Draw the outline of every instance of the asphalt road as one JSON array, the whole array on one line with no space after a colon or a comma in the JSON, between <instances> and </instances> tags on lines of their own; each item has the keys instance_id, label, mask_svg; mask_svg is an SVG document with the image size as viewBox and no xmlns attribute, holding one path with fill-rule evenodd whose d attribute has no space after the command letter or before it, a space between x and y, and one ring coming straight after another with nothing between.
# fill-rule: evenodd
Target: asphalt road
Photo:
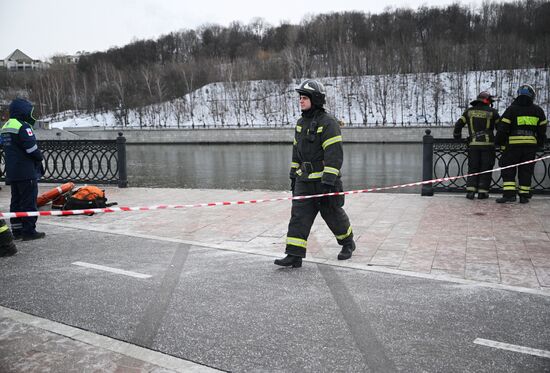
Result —
<instances>
[{"instance_id":1,"label":"asphalt road","mask_svg":"<svg viewBox=\"0 0 550 373\"><path fill-rule=\"evenodd\" d=\"M43 240L17 243L20 252L17 256L0 260L0 305L114 338L222 370L241 372L550 372L550 359L526 353L515 352L473 343L478 338L546 351L550 350L550 297L498 289L336 267L305 262L302 269L287 269L274 266L272 257L233 252L141 238L48 226L48 236ZM108 266L99 270L88 265ZM130 272L114 274L115 269Z\"/></svg>"}]
</instances>

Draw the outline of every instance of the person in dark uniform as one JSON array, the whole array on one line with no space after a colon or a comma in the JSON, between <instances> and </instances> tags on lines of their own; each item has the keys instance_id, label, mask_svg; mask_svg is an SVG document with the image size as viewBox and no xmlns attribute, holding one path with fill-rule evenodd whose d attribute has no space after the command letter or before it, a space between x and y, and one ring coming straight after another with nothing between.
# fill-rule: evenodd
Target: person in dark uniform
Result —
<instances>
[{"instance_id":1,"label":"person in dark uniform","mask_svg":"<svg viewBox=\"0 0 550 373\"><path fill-rule=\"evenodd\" d=\"M316 80L305 80L296 90L299 94L299 101L302 114L296 125L290 174L292 192L294 196L304 196L317 194L343 191L343 186L341 180L341 169L343 161L342 138L339 123L333 115L327 113L323 107L326 97L324 86ZM290 219L286 241L286 257L274 260L276 265L284 266L301 267L302 259L306 257L307 240L314 221L319 211L342 248L337 258L343 260L350 259L355 248L352 229L348 216L343 209L344 201L344 195L307 199L292 200L291 219Z\"/></svg>"},{"instance_id":2,"label":"person in dark uniform","mask_svg":"<svg viewBox=\"0 0 550 373\"><path fill-rule=\"evenodd\" d=\"M537 147L543 147L546 136L547 119L542 108L533 103L536 96L534 88L530 85L524 84L518 89L516 98L503 114L497 128L495 143L503 149L499 166L503 167L535 159ZM528 203L531 195L530 186L535 164L532 163L502 170L501 174L503 179L503 197L496 200L497 203L515 202L517 193L520 198L520 203ZM518 174L519 188L516 188L516 169Z\"/></svg>"},{"instance_id":3,"label":"person in dark uniform","mask_svg":"<svg viewBox=\"0 0 550 373\"><path fill-rule=\"evenodd\" d=\"M14 255L18 252L15 244L13 241L13 237L7 225L3 219L0 219L0 257L6 257Z\"/></svg>"},{"instance_id":4,"label":"person in dark uniform","mask_svg":"<svg viewBox=\"0 0 550 373\"><path fill-rule=\"evenodd\" d=\"M11 197L10 212L19 212L37 211L38 179L43 175L43 168L42 163L43 157L41 152L38 148L32 126L36 123L33 114L33 105L27 100L18 98L12 101L9 107L9 119L3 126L0 132L2 138L5 160L6 181L11 187ZM45 237L45 233L36 231L36 225L37 217L27 217L25 218L14 218L10 219L13 236L17 239L32 240Z\"/></svg>"},{"instance_id":5,"label":"person in dark uniform","mask_svg":"<svg viewBox=\"0 0 550 373\"><path fill-rule=\"evenodd\" d=\"M486 171L493 168L495 160L494 135L495 125L499 119L499 114L493 107L494 97L489 93L484 91L479 93L476 99L470 103L471 107L467 109L455 124L453 134L455 139L460 139L463 127L467 126L469 135L468 140L468 173L474 173ZM473 200L478 192L478 199L487 199L492 178L490 173L487 173L479 175L467 177L467 192L466 197Z\"/></svg>"}]
</instances>

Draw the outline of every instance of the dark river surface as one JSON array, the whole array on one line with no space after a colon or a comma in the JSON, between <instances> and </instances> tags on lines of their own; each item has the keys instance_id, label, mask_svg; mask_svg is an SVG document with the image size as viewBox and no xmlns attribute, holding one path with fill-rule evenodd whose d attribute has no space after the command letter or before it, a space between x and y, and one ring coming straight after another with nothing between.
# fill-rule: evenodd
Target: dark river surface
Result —
<instances>
[{"instance_id":1,"label":"dark river surface","mask_svg":"<svg viewBox=\"0 0 550 373\"><path fill-rule=\"evenodd\" d=\"M128 144L127 149L128 179L130 187L156 187L214 189L228 189L249 190L254 189L277 190L287 190L289 185L288 176L291 158L291 144L226 144L218 145L178 144L146 145ZM344 146L345 155L342 170L342 178L345 190L365 189L377 186L385 186L420 181L422 174L422 144L348 144ZM415 193L420 191L420 186L394 190L398 192Z\"/></svg>"}]
</instances>

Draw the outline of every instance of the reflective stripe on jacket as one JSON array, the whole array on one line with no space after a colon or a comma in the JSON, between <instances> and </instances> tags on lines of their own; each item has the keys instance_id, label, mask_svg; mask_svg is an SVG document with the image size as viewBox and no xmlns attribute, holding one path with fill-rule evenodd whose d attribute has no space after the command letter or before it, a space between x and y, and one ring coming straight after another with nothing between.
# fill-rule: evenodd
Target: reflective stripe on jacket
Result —
<instances>
[{"instance_id":1,"label":"reflective stripe on jacket","mask_svg":"<svg viewBox=\"0 0 550 373\"><path fill-rule=\"evenodd\" d=\"M494 143L494 134L495 126L499 119L499 115L496 109L490 107L478 101L474 101L473 106L467 109L455 124L453 134L455 138L460 138L463 126L467 126L469 134L469 146L476 146L493 147Z\"/></svg>"},{"instance_id":2,"label":"reflective stripe on jacket","mask_svg":"<svg viewBox=\"0 0 550 373\"><path fill-rule=\"evenodd\" d=\"M547 120L544 111L538 105L534 104L530 101L520 100L520 95L506 110L503 115L497 128L497 139L496 141L498 145L523 146L542 146L546 137Z\"/></svg>"},{"instance_id":3,"label":"reflective stripe on jacket","mask_svg":"<svg viewBox=\"0 0 550 373\"><path fill-rule=\"evenodd\" d=\"M297 177L301 181L320 181L329 185L334 185L337 178L341 176L341 168L343 161L342 137L339 123L333 115L326 113L323 109L319 109L310 115L304 115L299 119L296 127L293 148L290 175L291 178Z\"/></svg>"},{"instance_id":4,"label":"reflective stripe on jacket","mask_svg":"<svg viewBox=\"0 0 550 373\"><path fill-rule=\"evenodd\" d=\"M40 168L43 157L38 147L32 127L27 123L11 117L4 125L0 132L5 159L5 163L6 181L34 180L40 178Z\"/></svg>"}]
</instances>

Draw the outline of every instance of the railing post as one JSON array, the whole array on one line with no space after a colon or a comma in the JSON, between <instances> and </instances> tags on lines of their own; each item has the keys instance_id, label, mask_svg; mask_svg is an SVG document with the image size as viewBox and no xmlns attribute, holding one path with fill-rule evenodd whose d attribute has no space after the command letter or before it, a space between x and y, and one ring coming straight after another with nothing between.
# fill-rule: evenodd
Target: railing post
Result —
<instances>
[{"instance_id":1,"label":"railing post","mask_svg":"<svg viewBox=\"0 0 550 373\"><path fill-rule=\"evenodd\" d=\"M118 188L125 188L128 186L127 175L126 152L126 140L122 132L119 132L116 141L117 150L118 168L119 175L118 182Z\"/></svg>"},{"instance_id":2,"label":"railing post","mask_svg":"<svg viewBox=\"0 0 550 373\"><path fill-rule=\"evenodd\" d=\"M433 136L431 136L431 131L432 130L428 129L424 132L427 134L423 136L423 170L422 181L432 180L433 176ZM422 184L421 192L421 196L433 196L434 193L432 183Z\"/></svg>"}]
</instances>

